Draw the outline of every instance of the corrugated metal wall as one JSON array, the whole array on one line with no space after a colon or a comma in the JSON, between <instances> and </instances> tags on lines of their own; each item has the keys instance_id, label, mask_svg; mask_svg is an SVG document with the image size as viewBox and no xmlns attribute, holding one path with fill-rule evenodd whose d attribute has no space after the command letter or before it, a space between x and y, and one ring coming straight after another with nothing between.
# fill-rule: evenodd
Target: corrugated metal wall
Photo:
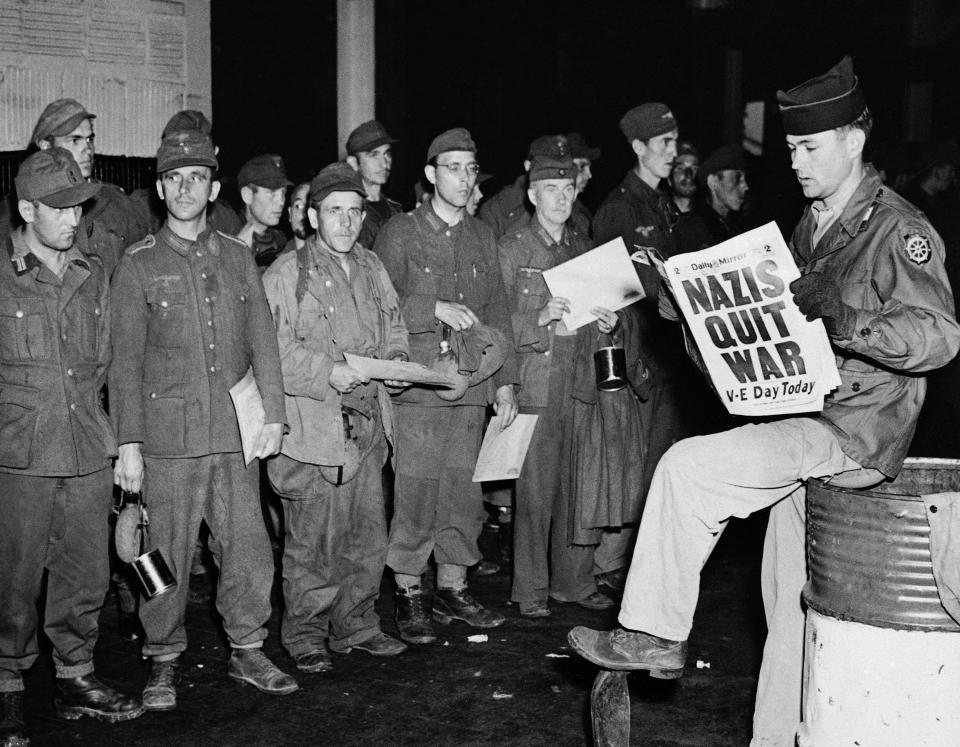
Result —
<instances>
[{"instance_id":1,"label":"corrugated metal wall","mask_svg":"<svg viewBox=\"0 0 960 747\"><path fill-rule=\"evenodd\" d=\"M23 150L41 111L50 101L63 97L75 98L98 117L95 123L98 154L150 157L155 154L163 125L172 114L185 107L187 92L185 0L0 0L0 151Z\"/></svg>"}]
</instances>

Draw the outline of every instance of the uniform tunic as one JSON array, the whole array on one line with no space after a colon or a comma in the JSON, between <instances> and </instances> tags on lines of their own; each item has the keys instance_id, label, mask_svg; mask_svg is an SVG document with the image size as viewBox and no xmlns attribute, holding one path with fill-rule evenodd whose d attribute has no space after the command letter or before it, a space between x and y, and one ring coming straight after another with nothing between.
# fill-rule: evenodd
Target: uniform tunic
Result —
<instances>
[{"instance_id":1,"label":"uniform tunic","mask_svg":"<svg viewBox=\"0 0 960 747\"><path fill-rule=\"evenodd\" d=\"M143 652L150 657L186 650L184 619L189 586L188 575L200 522L206 520L211 532L209 545L220 570L216 602L231 646L260 645L271 610L272 554L260 508L258 462L244 467L236 415L228 391L251 367L261 393L266 423L284 423L281 371L275 331L259 275L248 247L227 235L207 230L195 241L184 239L164 226L156 237L150 236L125 252L113 281L115 360L110 373L111 413L116 422L120 444L140 442L145 459L144 498L150 507L150 536L177 574L177 588L141 604L140 614L147 637Z\"/></svg>"},{"instance_id":2,"label":"uniform tunic","mask_svg":"<svg viewBox=\"0 0 960 747\"><path fill-rule=\"evenodd\" d=\"M398 573L420 575L432 550L438 563L469 566L480 559L477 545L483 514L480 485L471 481L482 435L484 412L493 389L518 383L516 361L511 349L499 371L486 382L468 388L462 399L448 403L425 387L410 387L395 398L397 416L395 507L387 563ZM500 272L493 235L485 225L467 214L453 227L442 221L428 201L412 212L395 216L380 230L375 249L391 277L400 299L401 312L408 328L411 360L430 366L438 350L441 332L435 313L437 300L461 303L473 310L482 323L500 330L512 344L510 311Z\"/></svg>"},{"instance_id":3,"label":"uniform tunic","mask_svg":"<svg viewBox=\"0 0 960 747\"><path fill-rule=\"evenodd\" d=\"M92 656L98 633L98 615L108 585L108 518L111 502L110 458L116 454L116 440L99 398L110 358L109 300L106 274L98 259L86 258L75 246L67 251L63 276L55 274L30 251L21 228L5 239L6 259L0 261L0 569L0 692L23 690L20 673L37 659L38 600L47 570L44 631L53 645L53 656L59 678L79 676L93 672Z\"/></svg>"},{"instance_id":4,"label":"uniform tunic","mask_svg":"<svg viewBox=\"0 0 960 747\"><path fill-rule=\"evenodd\" d=\"M944 250L939 238L919 212L882 184L874 171L869 168L854 194L816 246L811 246L815 219L809 206L792 237L791 248L804 272L819 271L838 282L844 302L855 309L856 323L852 340L832 339L843 384L826 398L822 415L781 419L679 442L664 456L654 475L638 537L619 620L624 626L674 640L687 639L695 610L700 571L730 516L743 516L772 505L764 550L762 582L768 629L754 717L754 744L792 745L800 714L803 613L798 599L805 580L803 479L849 472L863 483L898 474L925 394L923 373L949 362L960 346L960 330L943 264ZM873 468L872 476L851 472L860 468Z\"/></svg>"},{"instance_id":5,"label":"uniform tunic","mask_svg":"<svg viewBox=\"0 0 960 747\"><path fill-rule=\"evenodd\" d=\"M285 609L282 624L282 642L293 657L322 648L329 635L331 649L343 651L380 632L380 620L374 608L386 559L387 534L381 475L386 458L392 407L383 385L372 381L343 396L329 384L330 372L346 351L361 356L388 359L407 356L407 335L393 287L378 256L356 244L347 256L349 278L332 252L317 236L311 236L301 252L286 253L264 274L264 284L277 329L290 433L285 437L281 454L267 465L272 485L285 500L284 583ZM319 465L343 465L344 459L343 405L352 407L352 427L359 428L357 410L365 415L372 441L364 451L356 476L339 487L322 477Z\"/></svg>"}]
</instances>

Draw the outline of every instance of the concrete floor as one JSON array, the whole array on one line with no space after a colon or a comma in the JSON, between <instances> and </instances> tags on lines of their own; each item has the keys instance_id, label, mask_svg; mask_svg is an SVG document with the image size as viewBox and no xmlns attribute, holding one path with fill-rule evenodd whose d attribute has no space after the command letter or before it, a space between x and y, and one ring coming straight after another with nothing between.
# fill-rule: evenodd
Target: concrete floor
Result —
<instances>
[{"instance_id":1,"label":"concrete floor","mask_svg":"<svg viewBox=\"0 0 960 747\"><path fill-rule=\"evenodd\" d=\"M570 653L565 634L575 624L612 628L617 612L591 612L570 604L552 603L553 617L535 621L519 617L516 606L508 605L509 576L502 573L472 580L471 587L478 599L508 616L504 626L489 631L486 643L470 643L466 637L478 632L458 623L441 629L441 643L412 649L392 659L378 659L361 652L334 656L336 671L328 674L296 674L301 690L287 697L267 697L224 676L228 651L213 612L202 604L188 608L189 651L185 654L178 709L170 713L149 713L135 721L110 726L88 719L70 722L57 719L52 710L52 666L45 655L27 676L26 712L34 745L313 745L590 745L589 693L597 669ZM671 682L652 680L644 672L630 675L632 745L745 745L749 740L752 703L764 630L759 595L759 556L765 516L732 525L704 570L701 599L684 678ZM109 603L104 609L96 662L99 676L127 692L140 691L149 670L139 656L138 646L118 638L116 609ZM279 609L276 605L265 650L285 671L297 672L278 644ZM385 581L379 605L386 632L395 633L389 585ZM483 543L492 547L493 538L485 532ZM710 667L697 668L698 659Z\"/></svg>"}]
</instances>

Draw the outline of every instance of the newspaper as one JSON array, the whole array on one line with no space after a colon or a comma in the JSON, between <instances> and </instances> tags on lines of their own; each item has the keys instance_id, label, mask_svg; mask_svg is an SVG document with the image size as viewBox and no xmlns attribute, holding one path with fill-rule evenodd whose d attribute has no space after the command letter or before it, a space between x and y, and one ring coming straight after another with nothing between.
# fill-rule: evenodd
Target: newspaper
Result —
<instances>
[{"instance_id":1,"label":"newspaper","mask_svg":"<svg viewBox=\"0 0 960 747\"><path fill-rule=\"evenodd\" d=\"M822 411L824 397L841 384L835 360L822 320L808 322L796 306L788 285L801 275L776 224L772 222L707 249L675 256L664 263L672 293L691 331L718 394L731 415L765 416Z\"/></svg>"}]
</instances>

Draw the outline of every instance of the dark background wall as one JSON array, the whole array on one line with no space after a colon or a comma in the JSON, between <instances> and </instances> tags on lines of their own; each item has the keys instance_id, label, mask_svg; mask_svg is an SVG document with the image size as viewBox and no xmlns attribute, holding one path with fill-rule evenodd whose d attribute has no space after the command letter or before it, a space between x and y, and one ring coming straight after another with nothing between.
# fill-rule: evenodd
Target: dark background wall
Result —
<instances>
[{"instance_id":1,"label":"dark background wall","mask_svg":"<svg viewBox=\"0 0 960 747\"><path fill-rule=\"evenodd\" d=\"M910 80L930 80L935 88L931 130L936 139L960 136L960 94L953 80L960 64L957 4L940 0L935 38L923 49L910 48L908 0L731 0L726 10L698 11L682 0L518 1L380 0L376 6L376 115L399 140L388 194L410 205L428 143L440 130L457 125L469 127L478 143L481 166L495 176L494 188L519 174L527 143L541 133L578 130L604 151L585 199L595 205L622 177L632 158L616 124L625 110L642 101L661 100L671 105L680 123L681 135L707 151L720 143L725 49L743 50L743 100L765 99L772 108L775 91L826 70L844 54L852 54L877 120L874 142L903 139L905 89ZM245 159L260 152L280 152L298 178L337 158L336 107L336 4L334 0L212 1L214 127L226 178L231 178ZM769 117L768 148L756 181L772 199L793 189L776 113Z\"/></svg>"}]
</instances>

